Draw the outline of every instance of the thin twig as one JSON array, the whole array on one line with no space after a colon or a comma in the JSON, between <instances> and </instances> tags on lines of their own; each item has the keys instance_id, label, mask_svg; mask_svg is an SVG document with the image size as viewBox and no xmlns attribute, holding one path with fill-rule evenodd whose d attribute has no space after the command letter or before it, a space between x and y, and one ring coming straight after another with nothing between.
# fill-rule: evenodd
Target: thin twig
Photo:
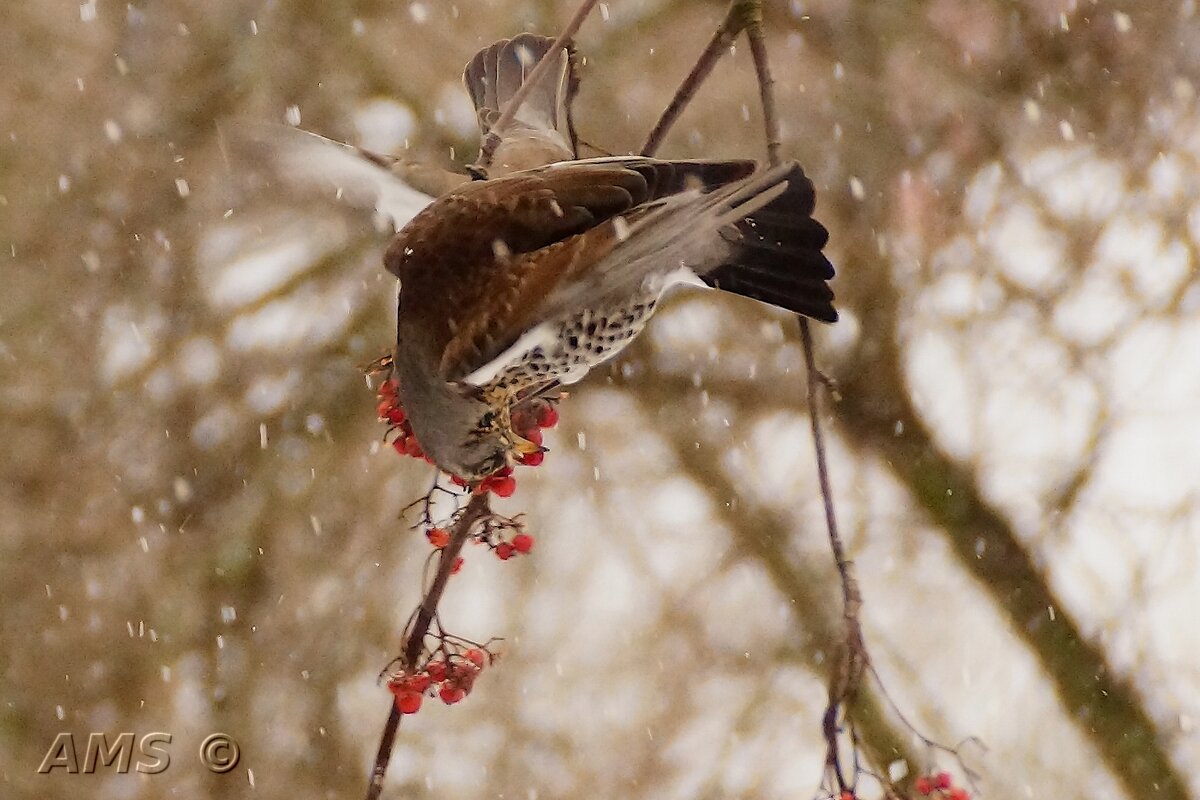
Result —
<instances>
[{"instance_id":1,"label":"thin twig","mask_svg":"<svg viewBox=\"0 0 1200 800\"><path fill-rule=\"evenodd\" d=\"M502 110L500 115L490 127L482 145L480 154L475 166L486 173L492 162L494 154L502 139L502 133L512 122L518 110L533 87L540 83L557 59L559 54L571 40L598 0L583 0L579 8L549 49L542 57L518 90Z\"/></svg>"},{"instance_id":2,"label":"thin twig","mask_svg":"<svg viewBox=\"0 0 1200 800\"><path fill-rule=\"evenodd\" d=\"M450 541L439 553L436 572L407 631L403 652L403 661L406 668L411 668L417 662L426 636L437 612L437 608L458 557L476 522L491 514L487 493L475 494L450 528ZM365 800L377 800L380 795L402 715L392 701L389 705L389 715L382 733Z\"/></svg>"},{"instance_id":3,"label":"thin twig","mask_svg":"<svg viewBox=\"0 0 1200 800\"><path fill-rule=\"evenodd\" d=\"M689 74L678 88L671 102L654 126L640 152L645 156L653 156L661 144L667 133L689 103L702 83L708 76L721 56L726 52L741 29L742 18L739 12L740 0L733 0L725 18L715 32Z\"/></svg>"},{"instance_id":4,"label":"thin twig","mask_svg":"<svg viewBox=\"0 0 1200 800\"><path fill-rule=\"evenodd\" d=\"M780 163L780 127L777 114L774 89L774 80L770 70L768 56L763 34L761 4L760 1L744 3L743 20L757 75L759 86L769 164L774 167Z\"/></svg>"},{"instance_id":5,"label":"thin twig","mask_svg":"<svg viewBox=\"0 0 1200 800\"><path fill-rule=\"evenodd\" d=\"M799 327L807 374L807 396L811 432L830 545L842 586L845 635L841 656L834 664L829 686L828 703L822 722L827 746L826 765L833 774L840 791L849 788L853 778L847 779L841 767L837 744L837 715L858 691L868 658L860 622L861 595L851 561L846 557L844 544L838 530L823 434L819 413L819 388L825 381L816 365L811 328L806 318L798 316ZM780 163L780 131L774 94L774 80L771 74L764 36L760 0L742 0L741 7L745 29L757 73L764 120L764 129L769 162L773 167Z\"/></svg>"}]
</instances>

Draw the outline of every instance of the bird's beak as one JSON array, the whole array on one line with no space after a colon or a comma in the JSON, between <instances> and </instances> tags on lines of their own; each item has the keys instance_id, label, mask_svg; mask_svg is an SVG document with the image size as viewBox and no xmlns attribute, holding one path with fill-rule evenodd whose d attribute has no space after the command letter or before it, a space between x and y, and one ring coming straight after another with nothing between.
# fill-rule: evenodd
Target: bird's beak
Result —
<instances>
[{"instance_id":1,"label":"bird's beak","mask_svg":"<svg viewBox=\"0 0 1200 800\"><path fill-rule=\"evenodd\" d=\"M522 456L541 451L545 449L540 446L520 436L515 436L513 444L515 450Z\"/></svg>"}]
</instances>

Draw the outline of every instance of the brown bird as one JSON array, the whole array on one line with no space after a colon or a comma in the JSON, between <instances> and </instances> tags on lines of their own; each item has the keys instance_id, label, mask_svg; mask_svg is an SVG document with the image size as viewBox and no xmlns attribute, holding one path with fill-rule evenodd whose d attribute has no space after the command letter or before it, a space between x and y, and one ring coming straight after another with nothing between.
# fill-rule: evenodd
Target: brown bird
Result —
<instances>
[{"instance_id":1,"label":"brown bird","mask_svg":"<svg viewBox=\"0 0 1200 800\"><path fill-rule=\"evenodd\" d=\"M458 173L362 150L293 129L241 123L226 125L229 153L294 190L313 189L344 202L371 208L399 229L384 258L386 268L400 279L397 342L393 362L399 398L422 450L443 470L471 481L480 480L537 448L512 430L510 410L530 395L581 379L592 367L614 356L640 332L665 290L684 282L726 290L828 323L837 320L828 283L835 271L822 252L829 234L813 217L814 188L797 163L762 170L752 161L677 161L628 156L578 160L570 106L577 84L572 54L563 50L517 110L487 166ZM475 106L483 138L552 44L551 38L524 34L483 48L468 64L462 77Z\"/></svg>"},{"instance_id":2,"label":"brown bird","mask_svg":"<svg viewBox=\"0 0 1200 800\"><path fill-rule=\"evenodd\" d=\"M813 217L814 187L796 162L760 170L753 161L672 161L630 156L577 160L568 110L575 80L570 56L564 52L546 84L532 89L504 136L485 179L455 185L418 213L396 235L385 256L385 267L400 279L397 343L394 364L400 398L419 444L440 468L468 480L480 480L536 448L513 431L509 412L521 398L555 384L578 382L592 367L616 355L641 331L664 291L680 283L702 283L829 323L837 320L828 283L835 271L822 252L829 234ZM551 39L526 34L485 48L468 64L463 78L476 107L484 135L550 45Z\"/></svg>"}]
</instances>

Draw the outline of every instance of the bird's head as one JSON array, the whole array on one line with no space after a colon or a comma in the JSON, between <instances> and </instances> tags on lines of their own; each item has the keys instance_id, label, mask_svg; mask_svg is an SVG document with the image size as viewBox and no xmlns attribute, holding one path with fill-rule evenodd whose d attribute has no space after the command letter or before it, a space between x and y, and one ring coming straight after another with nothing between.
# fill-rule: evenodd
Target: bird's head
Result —
<instances>
[{"instance_id":1,"label":"bird's head","mask_svg":"<svg viewBox=\"0 0 1200 800\"><path fill-rule=\"evenodd\" d=\"M475 482L487 477L506 467L513 467L524 456L540 450L540 446L522 437L513 430L507 407L497 410L489 407L480 417L463 444L453 453L456 464L450 472L470 482Z\"/></svg>"},{"instance_id":2,"label":"bird's head","mask_svg":"<svg viewBox=\"0 0 1200 800\"><path fill-rule=\"evenodd\" d=\"M425 454L442 470L474 484L504 468L514 466L524 455L541 450L540 446L525 439L514 431L506 403L485 400L474 387L465 392L461 385L455 387L442 383L448 390L427 395L419 390L419 384L401 382L399 391L413 431Z\"/></svg>"}]
</instances>

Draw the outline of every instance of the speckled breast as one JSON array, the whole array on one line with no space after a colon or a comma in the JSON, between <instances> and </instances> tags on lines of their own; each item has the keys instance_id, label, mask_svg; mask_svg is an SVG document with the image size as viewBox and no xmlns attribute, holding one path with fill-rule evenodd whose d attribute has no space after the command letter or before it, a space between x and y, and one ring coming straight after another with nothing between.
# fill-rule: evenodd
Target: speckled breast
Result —
<instances>
[{"instance_id":1,"label":"speckled breast","mask_svg":"<svg viewBox=\"0 0 1200 800\"><path fill-rule=\"evenodd\" d=\"M586 375L589 369L615 356L641 332L656 306L657 294L647 294L630 303L606 308L589 309L566 320L559 328L555 344L548 347L537 346L526 351L515 361L501 371L495 380L488 384L487 390L502 393L517 393L531 386L540 386L556 381L563 384L575 383Z\"/></svg>"}]
</instances>

